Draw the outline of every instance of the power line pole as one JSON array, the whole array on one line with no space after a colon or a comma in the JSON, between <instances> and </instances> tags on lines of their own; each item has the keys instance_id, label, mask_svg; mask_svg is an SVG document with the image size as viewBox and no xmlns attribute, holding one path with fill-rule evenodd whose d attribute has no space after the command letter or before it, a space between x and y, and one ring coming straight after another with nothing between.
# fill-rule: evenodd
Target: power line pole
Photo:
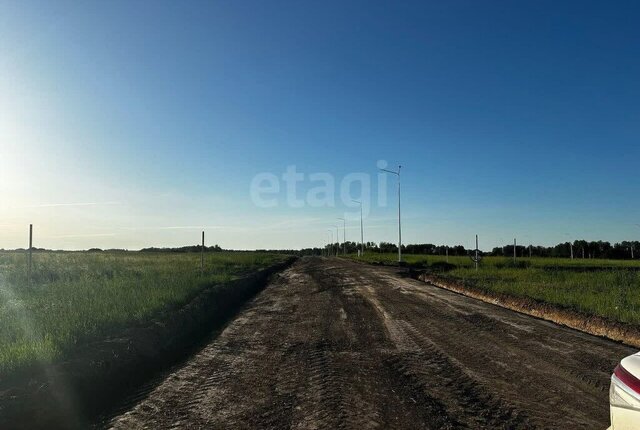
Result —
<instances>
[{"instance_id":1,"label":"power line pole","mask_svg":"<svg viewBox=\"0 0 640 430\"><path fill-rule=\"evenodd\" d=\"M204 258L205 240L205 233L206 232L202 231L202 240L201 259L201 272L204 273Z\"/></svg>"},{"instance_id":2,"label":"power line pole","mask_svg":"<svg viewBox=\"0 0 640 430\"><path fill-rule=\"evenodd\" d=\"M343 254L346 255L346 219L344 218L337 218L338 220L342 220L343 222Z\"/></svg>"},{"instance_id":3,"label":"power line pole","mask_svg":"<svg viewBox=\"0 0 640 430\"><path fill-rule=\"evenodd\" d=\"M328 235L327 235L323 238L323 242L324 240L328 241L326 242L325 243L322 250L322 256L325 256L327 254L328 244L329 238L328 240Z\"/></svg>"},{"instance_id":4,"label":"power line pole","mask_svg":"<svg viewBox=\"0 0 640 430\"><path fill-rule=\"evenodd\" d=\"M478 251L479 253L478 246L478 235L476 235L476 240L475 257L475 269L477 272L478 268L478 261L479 263L478 256Z\"/></svg>"},{"instance_id":5,"label":"power line pole","mask_svg":"<svg viewBox=\"0 0 640 430\"><path fill-rule=\"evenodd\" d=\"M29 239L28 260L28 284L32 283L31 282L32 270L32 263L33 241L33 226L34 225L30 224L29 231Z\"/></svg>"},{"instance_id":6,"label":"power line pole","mask_svg":"<svg viewBox=\"0 0 640 430\"><path fill-rule=\"evenodd\" d=\"M569 233L565 233L566 236L569 237L570 253L570 257L572 260L574 259L573 244L571 235Z\"/></svg>"},{"instance_id":7,"label":"power line pole","mask_svg":"<svg viewBox=\"0 0 640 430\"><path fill-rule=\"evenodd\" d=\"M325 248L325 254L328 258L329 254L329 244L332 243L328 241L330 241L328 232L324 232L327 233L326 239L327 237L327 243L324 248Z\"/></svg>"},{"instance_id":8,"label":"power line pole","mask_svg":"<svg viewBox=\"0 0 640 430\"><path fill-rule=\"evenodd\" d=\"M400 175L400 171L402 166L400 164L398 167L398 172L385 169L380 169L382 171L396 175L398 179L398 262L402 262L402 255L401 248L402 244L401 235L401 198Z\"/></svg>"},{"instance_id":9,"label":"power line pole","mask_svg":"<svg viewBox=\"0 0 640 430\"><path fill-rule=\"evenodd\" d=\"M361 246L361 256L364 256L364 251L363 232L363 212L362 201L352 200L354 202L358 203L360 206L360 217L361 237L361 242L360 240Z\"/></svg>"},{"instance_id":10,"label":"power line pole","mask_svg":"<svg viewBox=\"0 0 640 430\"><path fill-rule=\"evenodd\" d=\"M513 256L514 264L516 261L517 256L516 252L517 246L516 238L514 238L514 243Z\"/></svg>"}]
</instances>

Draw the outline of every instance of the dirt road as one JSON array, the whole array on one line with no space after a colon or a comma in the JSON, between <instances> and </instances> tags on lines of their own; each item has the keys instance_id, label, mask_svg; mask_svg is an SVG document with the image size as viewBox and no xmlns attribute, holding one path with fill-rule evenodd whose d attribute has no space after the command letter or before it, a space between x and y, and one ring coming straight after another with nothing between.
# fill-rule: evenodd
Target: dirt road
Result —
<instances>
[{"instance_id":1,"label":"dirt road","mask_svg":"<svg viewBox=\"0 0 640 430\"><path fill-rule=\"evenodd\" d=\"M543 428L604 430L608 424L608 389L610 373L619 359L636 351L629 348L452 293L399 275L397 269L368 266L338 259L304 258L276 277L219 336L168 377L143 400L110 423L117 429L210 428L323 428L526 429Z\"/></svg>"}]
</instances>

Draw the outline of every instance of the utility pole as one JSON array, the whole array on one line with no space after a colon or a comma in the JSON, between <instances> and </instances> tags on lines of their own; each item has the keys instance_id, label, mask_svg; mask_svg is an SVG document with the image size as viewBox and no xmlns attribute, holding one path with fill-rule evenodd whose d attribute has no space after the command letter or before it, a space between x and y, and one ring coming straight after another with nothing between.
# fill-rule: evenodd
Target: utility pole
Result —
<instances>
[{"instance_id":1,"label":"utility pole","mask_svg":"<svg viewBox=\"0 0 640 430\"><path fill-rule=\"evenodd\" d=\"M342 220L343 222L343 254L346 255L346 219L344 218L337 218L338 220Z\"/></svg>"},{"instance_id":2,"label":"utility pole","mask_svg":"<svg viewBox=\"0 0 640 430\"><path fill-rule=\"evenodd\" d=\"M449 257L448 246L446 246L446 262L449 263Z\"/></svg>"},{"instance_id":3,"label":"utility pole","mask_svg":"<svg viewBox=\"0 0 640 430\"><path fill-rule=\"evenodd\" d=\"M324 232L326 233L327 243L324 248L325 248L325 254L328 258L329 254L329 247L331 243L331 241L330 243L331 238L329 238L329 232Z\"/></svg>"},{"instance_id":4,"label":"utility pole","mask_svg":"<svg viewBox=\"0 0 640 430\"><path fill-rule=\"evenodd\" d=\"M339 254L340 243L339 238L339 227L336 225L331 226L334 227L336 230L336 243L337 241L336 247L336 251L335 255L338 256Z\"/></svg>"},{"instance_id":5,"label":"utility pole","mask_svg":"<svg viewBox=\"0 0 640 430\"><path fill-rule=\"evenodd\" d=\"M326 254L328 243L328 236L322 239L325 239L322 241L326 240L327 240L327 241L323 247L322 252L322 254L323 258Z\"/></svg>"},{"instance_id":6,"label":"utility pole","mask_svg":"<svg viewBox=\"0 0 640 430\"><path fill-rule=\"evenodd\" d=\"M28 284L32 283L31 282L32 268L32 263L33 241L33 226L34 225L30 224L29 231L29 239L28 260Z\"/></svg>"},{"instance_id":7,"label":"utility pole","mask_svg":"<svg viewBox=\"0 0 640 430\"><path fill-rule=\"evenodd\" d=\"M352 200L354 202L358 203L360 206L360 217L361 237L361 256L364 256L364 250L363 231L363 212L362 201Z\"/></svg>"},{"instance_id":8,"label":"utility pole","mask_svg":"<svg viewBox=\"0 0 640 430\"><path fill-rule=\"evenodd\" d=\"M400 171L402 166L399 164L397 172L385 169L379 169L388 173L395 174L398 179L398 262L402 262L402 257L401 248L402 244L401 235L401 199L400 176Z\"/></svg>"},{"instance_id":9,"label":"utility pole","mask_svg":"<svg viewBox=\"0 0 640 430\"><path fill-rule=\"evenodd\" d=\"M478 236L476 233L476 240L475 257L475 269L477 272L478 268L478 250Z\"/></svg>"},{"instance_id":10,"label":"utility pole","mask_svg":"<svg viewBox=\"0 0 640 430\"><path fill-rule=\"evenodd\" d=\"M514 264L516 261L517 256L516 252L517 246L516 238L514 238L514 243L513 256Z\"/></svg>"},{"instance_id":11,"label":"utility pole","mask_svg":"<svg viewBox=\"0 0 640 430\"><path fill-rule=\"evenodd\" d=\"M331 229L327 229L327 230L329 233L331 238L331 242L330 247L328 251L328 256L333 253L333 231Z\"/></svg>"},{"instance_id":12,"label":"utility pole","mask_svg":"<svg viewBox=\"0 0 640 430\"><path fill-rule=\"evenodd\" d=\"M566 236L569 237L570 253L570 257L573 261L574 257L573 248L573 244L571 239L571 235L569 233L565 233Z\"/></svg>"},{"instance_id":13,"label":"utility pole","mask_svg":"<svg viewBox=\"0 0 640 430\"><path fill-rule=\"evenodd\" d=\"M202 231L202 240L201 259L201 272L204 273L204 258L205 240L205 233L206 232Z\"/></svg>"}]
</instances>

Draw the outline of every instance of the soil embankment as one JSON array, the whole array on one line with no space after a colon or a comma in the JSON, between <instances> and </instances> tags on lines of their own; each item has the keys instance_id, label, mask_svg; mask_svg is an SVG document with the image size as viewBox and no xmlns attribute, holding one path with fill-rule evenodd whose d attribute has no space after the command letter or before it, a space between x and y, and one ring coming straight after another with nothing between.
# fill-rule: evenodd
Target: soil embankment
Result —
<instances>
[{"instance_id":1,"label":"soil embankment","mask_svg":"<svg viewBox=\"0 0 640 430\"><path fill-rule=\"evenodd\" d=\"M192 353L195 346L233 317L245 302L256 294L267 284L269 277L293 263L293 259L224 284L211 286L200 293L188 304L178 309L169 310L144 325L131 327L117 336L80 346L64 361L52 364L34 366L16 373L0 381L0 429L22 428L62 428L66 429L85 428L129 394L133 392L160 372Z\"/></svg>"},{"instance_id":2,"label":"soil embankment","mask_svg":"<svg viewBox=\"0 0 640 430\"><path fill-rule=\"evenodd\" d=\"M446 279L434 274L426 273L417 273L414 277L435 286L490 303L528 315L543 319L594 335L605 337L612 340L622 342L628 345L640 348L640 328L635 325L627 324L601 317L590 315L573 310L559 307L554 305L529 298L513 296L485 290L454 280Z\"/></svg>"}]
</instances>

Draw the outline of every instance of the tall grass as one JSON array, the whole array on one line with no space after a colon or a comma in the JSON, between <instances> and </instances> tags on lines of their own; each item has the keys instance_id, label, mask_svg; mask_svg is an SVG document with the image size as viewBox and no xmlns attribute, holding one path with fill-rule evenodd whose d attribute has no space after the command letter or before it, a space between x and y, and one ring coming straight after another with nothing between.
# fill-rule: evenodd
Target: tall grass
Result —
<instances>
[{"instance_id":1,"label":"tall grass","mask_svg":"<svg viewBox=\"0 0 640 430\"><path fill-rule=\"evenodd\" d=\"M284 257L271 254L249 253L218 253L205 255L205 273L200 274L200 254L116 252L112 253L40 252L34 253L32 280L28 283L25 254L19 253L0 253L0 373L37 361L50 361L61 357L76 345L114 333L125 327L148 320L160 312L185 304L206 286L223 283L248 272L271 265Z\"/></svg>"},{"instance_id":2,"label":"tall grass","mask_svg":"<svg viewBox=\"0 0 640 430\"><path fill-rule=\"evenodd\" d=\"M640 272L616 269L581 272L560 270L550 271L534 267L524 268L500 268L484 266L477 271L471 268L458 268L449 272L444 276L466 281L484 290L503 293L519 297L526 297L593 315L603 316L617 321L640 324Z\"/></svg>"},{"instance_id":3,"label":"tall grass","mask_svg":"<svg viewBox=\"0 0 640 430\"><path fill-rule=\"evenodd\" d=\"M551 269L554 268L563 269L567 268L584 269L606 269L623 268L640 270L640 260L617 260L593 259L545 258L539 257L527 258L520 257L516 260L521 264L531 267L535 267ZM450 256L430 255L403 254L403 261L409 264L418 265L422 264L426 266L447 261L451 264L460 267L473 267L475 263L467 256ZM368 253L361 257L357 257L354 253L348 257L372 263L397 264L397 254L393 253ZM503 267L511 265L512 257L496 257L490 256L482 259L480 267Z\"/></svg>"},{"instance_id":4,"label":"tall grass","mask_svg":"<svg viewBox=\"0 0 640 430\"><path fill-rule=\"evenodd\" d=\"M444 277L465 282L483 290L530 298L561 307L579 311L587 314L606 317L616 321L636 324L640 324L640 261L624 260L559 259L553 258L519 258L516 265L512 264L512 259L503 257L488 257L483 259L477 272L469 257L457 257L451 256L448 260L451 265L450 270L439 274ZM442 256L406 255L402 258L409 264L420 265L426 268L436 267L447 259ZM374 263L395 264L398 254L367 254L362 259Z\"/></svg>"}]
</instances>

